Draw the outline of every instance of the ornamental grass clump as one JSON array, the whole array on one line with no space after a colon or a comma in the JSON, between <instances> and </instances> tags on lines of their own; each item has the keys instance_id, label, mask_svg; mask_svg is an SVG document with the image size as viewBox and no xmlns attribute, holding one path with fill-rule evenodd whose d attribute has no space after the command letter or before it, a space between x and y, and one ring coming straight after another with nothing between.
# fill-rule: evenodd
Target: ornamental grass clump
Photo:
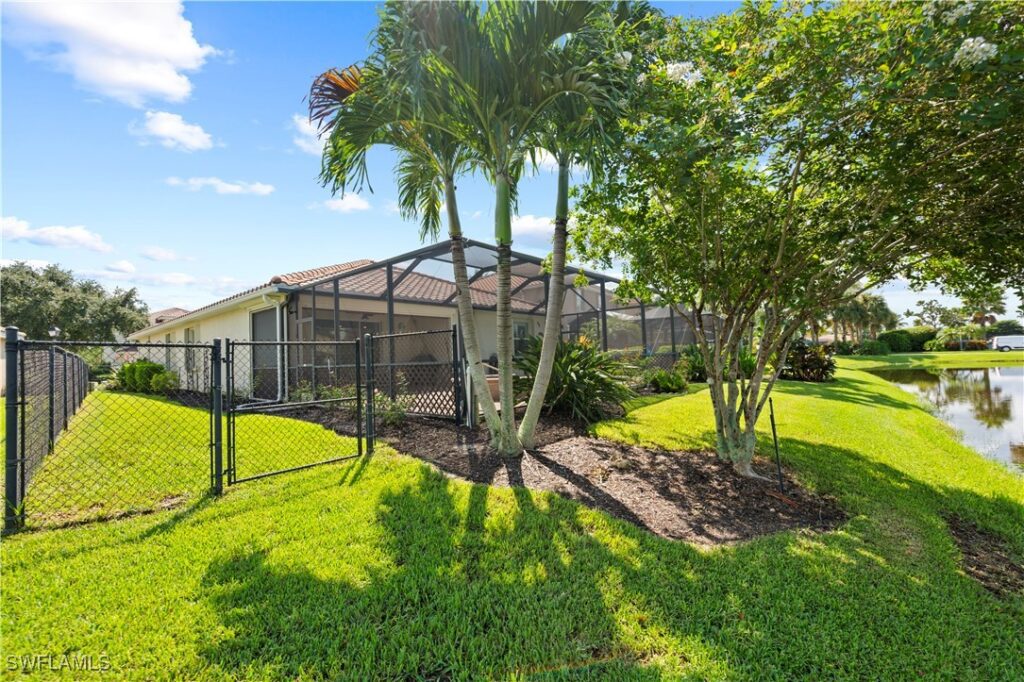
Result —
<instances>
[{"instance_id":1,"label":"ornamental grass clump","mask_svg":"<svg viewBox=\"0 0 1024 682\"><path fill-rule=\"evenodd\" d=\"M543 404L546 414L562 414L582 423L589 424L612 416L620 412L624 403L635 395L628 385L632 367L609 354L601 351L585 336L577 340L561 341L557 344L551 377ZM518 395L524 397L529 393L538 366L542 344L539 336L529 340L521 356L516 362Z\"/></svg>"}]
</instances>

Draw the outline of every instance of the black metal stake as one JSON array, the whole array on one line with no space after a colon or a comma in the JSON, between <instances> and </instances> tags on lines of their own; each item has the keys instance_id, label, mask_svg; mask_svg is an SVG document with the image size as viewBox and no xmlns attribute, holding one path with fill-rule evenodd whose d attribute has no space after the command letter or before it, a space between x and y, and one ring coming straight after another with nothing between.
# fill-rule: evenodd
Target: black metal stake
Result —
<instances>
[{"instance_id":1,"label":"black metal stake","mask_svg":"<svg viewBox=\"0 0 1024 682\"><path fill-rule=\"evenodd\" d=\"M780 493L785 493L779 451L779 449L775 417L774 413L773 400L769 396L770 417L775 451L775 455L779 488Z\"/></svg>"}]
</instances>

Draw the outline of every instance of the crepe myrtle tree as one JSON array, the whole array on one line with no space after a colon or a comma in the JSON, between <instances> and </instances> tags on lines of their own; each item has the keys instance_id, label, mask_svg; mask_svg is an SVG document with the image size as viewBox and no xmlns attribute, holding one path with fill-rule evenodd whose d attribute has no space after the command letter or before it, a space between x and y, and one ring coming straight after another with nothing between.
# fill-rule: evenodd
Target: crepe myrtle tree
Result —
<instances>
[{"instance_id":1,"label":"crepe myrtle tree","mask_svg":"<svg viewBox=\"0 0 1024 682\"><path fill-rule=\"evenodd\" d=\"M977 273L1024 272L1020 246L1021 215L1009 208L1024 201L1020 180L1022 132L1020 6L996 2L963 10L888 3L826 4L748 4L734 14L705 21L671 21L666 39L658 44L615 155L602 180L584 188L578 204L574 249L602 265L622 259L626 278L619 293L669 304L692 326L707 368L718 453L744 475L754 476L755 426L776 381L791 340L804 321L832 310L875 284L912 271L927 262L954 261ZM744 335L759 314L762 322L751 348L744 348ZM739 360L749 350L755 357L755 370L746 377ZM987 248L963 247L964 239L983 241Z\"/></svg>"}]
</instances>

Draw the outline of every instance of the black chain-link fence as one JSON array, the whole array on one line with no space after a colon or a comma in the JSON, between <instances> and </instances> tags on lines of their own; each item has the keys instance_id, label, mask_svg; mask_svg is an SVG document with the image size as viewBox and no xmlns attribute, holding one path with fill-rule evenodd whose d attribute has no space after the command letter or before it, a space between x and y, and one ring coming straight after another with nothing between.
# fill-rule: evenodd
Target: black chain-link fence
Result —
<instances>
[{"instance_id":1,"label":"black chain-link fence","mask_svg":"<svg viewBox=\"0 0 1024 682\"><path fill-rule=\"evenodd\" d=\"M229 484L363 455L364 446L362 408L361 347L360 342L230 342L227 347L227 474Z\"/></svg>"},{"instance_id":2,"label":"black chain-link fence","mask_svg":"<svg viewBox=\"0 0 1024 682\"><path fill-rule=\"evenodd\" d=\"M459 366L457 329L371 337L367 347L361 341L265 342L226 342L224 357L219 340L208 344L47 342L18 340L15 329L8 329L6 350L5 469L4 481L5 527L63 525L177 506L208 492L221 493L223 480L233 483L360 456L373 450L373 423L410 414L459 419L464 412Z\"/></svg>"},{"instance_id":3,"label":"black chain-link fence","mask_svg":"<svg viewBox=\"0 0 1024 682\"><path fill-rule=\"evenodd\" d=\"M457 355L458 346L457 329L376 336L372 336L373 361L374 409L377 420L399 417L406 414L438 417L459 420L461 407L460 384Z\"/></svg>"},{"instance_id":4,"label":"black chain-link fence","mask_svg":"<svg viewBox=\"0 0 1024 682\"><path fill-rule=\"evenodd\" d=\"M23 525L61 525L174 506L210 488L212 349L210 345L187 344L130 344L20 341L12 348L6 364L14 363L16 379L6 387L15 403L14 422L5 424L5 433L14 452L13 462L8 449L4 492L9 514L13 511ZM13 416L8 407L7 422Z\"/></svg>"}]
</instances>

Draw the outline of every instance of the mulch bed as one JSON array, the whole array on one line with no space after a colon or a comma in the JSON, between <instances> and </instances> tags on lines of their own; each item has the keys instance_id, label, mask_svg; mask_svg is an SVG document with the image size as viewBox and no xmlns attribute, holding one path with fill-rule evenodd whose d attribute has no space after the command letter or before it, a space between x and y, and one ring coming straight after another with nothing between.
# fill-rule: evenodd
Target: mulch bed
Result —
<instances>
[{"instance_id":1,"label":"mulch bed","mask_svg":"<svg viewBox=\"0 0 1024 682\"><path fill-rule=\"evenodd\" d=\"M555 418L544 418L539 428L537 450L507 461L490 449L485 429L467 429L441 420L407 418L400 426L378 429L378 438L403 453L425 460L450 475L473 482L552 491L631 522L659 536L709 546L732 543L794 528L825 530L837 527L847 517L832 499L812 494L784 475L785 495L779 494L776 481L753 480L739 475L710 452L672 452L622 444L587 436L577 424ZM346 422L323 413L315 420L345 433ZM773 470L768 462L755 462L765 474Z\"/></svg>"},{"instance_id":2,"label":"mulch bed","mask_svg":"<svg viewBox=\"0 0 1024 682\"><path fill-rule=\"evenodd\" d=\"M961 565L966 574L972 577L997 596L1002 596L1017 592L1024 593L1024 566L1014 561L1011 557L1004 540L997 535L978 527L971 522L955 515L949 515L946 519L950 532L962 555Z\"/></svg>"}]
</instances>

